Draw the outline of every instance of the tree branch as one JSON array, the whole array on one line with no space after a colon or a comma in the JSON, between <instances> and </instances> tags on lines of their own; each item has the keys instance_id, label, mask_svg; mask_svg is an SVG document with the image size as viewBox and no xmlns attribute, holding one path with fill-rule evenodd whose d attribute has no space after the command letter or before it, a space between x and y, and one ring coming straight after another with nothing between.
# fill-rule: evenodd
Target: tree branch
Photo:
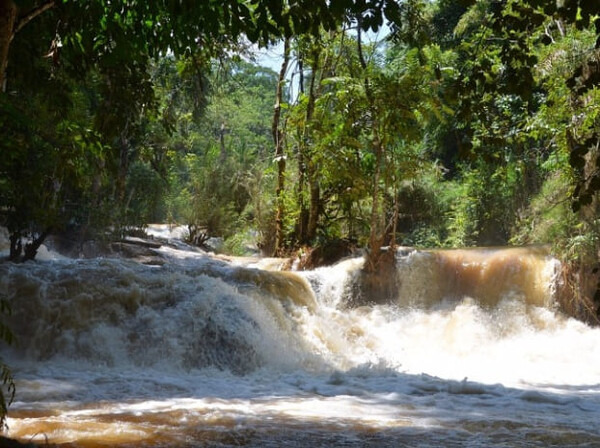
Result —
<instances>
[{"instance_id":1,"label":"tree branch","mask_svg":"<svg viewBox=\"0 0 600 448\"><path fill-rule=\"evenodd\" d=\"M13 32L13 36L19 32L23 28L32 20L41 14L55 6L55 0L50 0L37 6L32 9L26 14L18 19Z\"/></svg>"}]
</instances>

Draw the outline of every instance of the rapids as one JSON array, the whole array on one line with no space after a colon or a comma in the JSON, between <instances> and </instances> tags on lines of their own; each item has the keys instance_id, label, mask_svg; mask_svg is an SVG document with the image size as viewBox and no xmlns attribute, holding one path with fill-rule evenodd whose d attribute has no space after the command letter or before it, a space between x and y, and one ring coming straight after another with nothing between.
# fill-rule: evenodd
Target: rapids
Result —
<instances>
[{"instance_id":1,"label":"rapids","mask_svg":"<svg viewBox=\"0 0 600 448\"><path fill-rule=\"evenodd\" d=\"M600 331L558 313L554 301L559 264L541 248L397 252L399 295L394 303L376 304L364 297L357 303L352 283L363 262L360 257L308 272L289 273L266 269L277 264L248 259L225 261L206 254L163 246L156 250L166 261L162 266L147 266L125 259L53 260L16 265L0 262L0 296L11 303L10 324L18 344L2 350L3 358L13 368L18 393L8 415L9 437L73 447L289 446L492 447L600 446Z\"/></svg>"}]
</instances>

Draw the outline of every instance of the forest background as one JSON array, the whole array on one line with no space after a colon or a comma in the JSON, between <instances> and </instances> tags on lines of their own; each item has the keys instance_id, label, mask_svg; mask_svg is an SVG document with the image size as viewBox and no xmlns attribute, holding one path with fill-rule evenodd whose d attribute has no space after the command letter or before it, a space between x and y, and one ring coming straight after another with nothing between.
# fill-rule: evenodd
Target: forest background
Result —
<instances>
[{"instance_id":1,"label":"forest background","mask_svg":"<svg viewBox=\"0 0 600 448\"><path fill-rule=\"evenodd\" d=\"M68 237L76 249L91 240L108 240L142 232L149 222L187 225L190 241L202 246L212 237L224 238L223 252L242 255L258 249L265 255L303 254L318 246L332 251L335 246L366 248L371 254L368 265L376 272L381 247L396 244L431 248L549 243L573 271L597 272L599 234L596 191L600 188L598 145L600 8L590 1L496 0L439 0L304 2L232 1L222 5L163 2L141 7L137 2L17 2L2 0L0 31L3 92L0 96L0 222L11 234L10 260L30 260L48 235ZM283 46L282 64L279 73L256 64L254 44ZM386 39L374 42L364 36L385 26L391 31Z\"/></svg>"}]
</instances>

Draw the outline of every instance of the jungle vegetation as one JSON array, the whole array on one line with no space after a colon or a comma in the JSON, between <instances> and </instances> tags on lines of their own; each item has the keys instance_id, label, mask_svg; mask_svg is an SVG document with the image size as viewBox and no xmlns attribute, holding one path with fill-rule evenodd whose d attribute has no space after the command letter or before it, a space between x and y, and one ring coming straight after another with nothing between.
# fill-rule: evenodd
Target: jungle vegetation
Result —
<instances>
[{"instance_id":1,"label":"jungle vegetation","mask_svg":"<svg viewBox=\"0 0 600 448\"><path fill-rule=\"evenodd\" d=\"M0 224L10 232L10 260L31 260L48 235L69 234L80 244L94 238L120 237L156 222L187 225L191 242L202 245L211 237L223 237L228 253L245 254L254 247L268 255L288 255L340 243L368 249L367 271L378 271L384 246L450 247L548 243L577 272L596 273L600 237L597 193L600 188L600 5L590 0L228 0L223 2L157 1L0 0ZM280 47L282 64L278 71L257 64L256 47Z\"/></svg>"}]
</instances>

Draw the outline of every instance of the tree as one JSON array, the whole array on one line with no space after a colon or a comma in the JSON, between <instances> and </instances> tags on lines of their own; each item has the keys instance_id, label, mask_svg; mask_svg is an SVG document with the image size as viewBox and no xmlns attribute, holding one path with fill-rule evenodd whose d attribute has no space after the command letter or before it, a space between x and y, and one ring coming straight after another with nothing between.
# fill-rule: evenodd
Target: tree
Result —
<instances>
[{"instance_id":1,"label":"tree","mask_svg":"<svg viewBox=\"0 0 600 448\"><path fill-rule=\"evenodd\" d=\"M113 199L126 207L127 173L138 155L135 149L135 140L143 121L142 117L158 108L149 62L170 52L177 57L185 57L202 71L212 56L224 53L233 47L241 35L264 45L279 37L318 31L322 25L325 29L333 28L349 14L365 14L365 28L378 28L385 19L395 20L399 4L391 0L358 2L347 0L332 3L325 1L291 0L285 3L262 0L249 4L245 1L231 0L224 2L140 2L134 1L112 2L104 0L81 2L69 0L31 3L2 0L0 7L3 13L0 22L0 67L3 83L11 94L2 94L4 124L15 129L19 126L11 110L21 107L13 100L28 91L35 91L33 84L27 84L28 64L45 62L46 77L82 81L93 72L95 77L94 93L89 111L93 118L93 134L102 148L102 165L114 180ZM43 216L43 198L25 200L28 207L39 208L27 216L13 219L12 233L14 253L20 252L21 237L32 232L24 227L39 220L34 215ZM4 183L3 209L12 213L25 209L15 202L20 196L16 183ZM35 224L36 234L26 258L34 257L36 248L52 228L59 228L59 222L48 225ZM27 150L17 151L14 144L11 161L2 172L18 174L18 164L26 164ZM24 189L50 191L38 183L25 181ZM63 181L50 174L44 179L57 185ZM54 208L65 217L63 204L59 200ZM23 58L22 48L27 48L28 58ZM32 175L43 178L33 167ZM38 115L38 125L45 118Z\"/></svg>"},{"instance_id":2,"label":"tree","mask_svg":"<svg viewBox=\"0 0 600 448\"><path fill-rule=\"evenodd\" d=\"M0 146L3 156L0 160L0 222L8 228L11 235L11 260L32 259L43 240L54 229L61 228L70 221L80 220L86 212L93 184L100 181L106 154L106 148L93 128L90 118L93 102L86 85L76 85L71 78L58 72L48 77L48 63L31 56L21 40L14 45L22 54L21 71L14 66L10 92L0 96L0 121L3 131L3 138L0 142ZM30 241L23 246L20 238L30 237ZM35 26L26 32L36 32ZM94 84L89 78L85 83Z\"/></svg>"},{"instance_id":3,"label":"tree","mask_svg":"<svg viewBox=\"0 0 600 448\"><path fill-rule=\"evenodd\" d=\"M36 4L27 8L20 7L17 3L12 0L0 0L0 89L4 92L6 86L5 81L5 77L8 60L8 56L11 43L17 33L32 20L36 18L37 16L54 7L55 1L47 1ZM22 4L27 2L18 2Z\"/></svg>"},{"instance_id":4,"label":"tree","mask_svg":"<svg viewBox=\"0 0 600 448\"><path fill-rule=\"evenodd\" d=\"M290 116L294 133L291 137L296 152L298 176L296 194L296 200L299 209L297 213L294 235L291 239L301 245L305 245L314 243L324 207L321 192L322 171L318 168L324 160L318 140L318 130L324 123L319 124L315 118L316 103L327 89L324 80L335 75L340 61L338 41L343 38L344 30L337 29L327 31L323 30L319 35L298 36L295 49L299 67L298 98ZM304 71L309 71L308 81ZM321 114L321 118L327 118Z\"/></svg>"},{"instance_id":5,"label":"tree","mask_svg":"<svg viewBox=\"0 0 600 448\"><path fill-rule=\"evenodd\" d=\"M187 54L199 45L210 45L221 40L223 35L235 38L244 33L251 41L265 44L282 35L289 36L318 31L321 25L328 29L345 19L348 10L365 15L365 27L376 29L382 26L384 18L393 21L398 19L399 5L393 0L375 0L363 1L343 0L335 2L302 0L290 0L283 2L260 0L252 4L239 0L230 0L223 2L138 2L132 1L114 2L99 0L84 3L71 0L57 0L35 3L29 9L30 3L11 0L1 0L0 5L0 84L4 83L5 70L12 41L27 23L49 10L57 9L59 18L57 32L70 49L76 51L86 64L103 52L117 58L123 53L136 57L145 54L155 57L169 49L177 55Z\"/></svg>"},{"instance_id":6,"label":"tree","mask_svg":"<svg viewBox=\"0 0 600 448\"><path fill-rule=\"evenodd\" d=\"M552 44L558 38L562 38L572 29L584 30L593 28L596 37L585 51L586 57L581 57L574 65L567 81L574 102L585 102L586 95L598 82L597 51L600 47L600 6L593 2L582 0L567 0L563 2L556 2L548 0L507 0L488 3L488 15L481 27L494 34L495 43L498 47L497 57L504 68L501 72L505 82L495 85L493 79L498 76L493 74L497 67L490 64L476 66L471 83L466 85L466 91L472 91L477 78L483 81L487 78L488 90L496 92L516 95L529 102L536 89L534 81L534 71L538 58L536 53L540 46ZM566 129L569 135L571 158L571 166L582 174L573 193L573 208L578 209L583 205L589 205L595 192L600 189L600 167L590 160L591 164L583 162L587 154L594 151L598 138L594 129L581 130L577 129ZM574 127L578 127L580 123L574 119ZM587 171L588 175L584 175L582 171ZM472 10L479 6L475 5Z\"/></svg>"},{"instance_id":7,"label":"tree","mask_svg":"<svg viewBox=\"0 0 600 448\"><path fill-rule=\"evenodd\" d=\"M143 149L143 159L150 168L150 156L157 154L157 145L165 149L163 162L166 172L166 188L163 220L188 225L193 231L192 239L199 244L210 237L241 238L252 226L263 236L273 236L273 223L266 222L271 215L264 212L272 200L273 190L266 188L257 189L257 183L269 182L273 174L272 133L271 122L265 111L273 107L278 74L236 57L214 61L210 71L205 73L202 114L196 116L193 98L188 91L189 81L185 63L171 58L161 59L155 78L158 99L162 112L157 115L167 117L173 128L166 136L163 126L156 125L147 127L144 141L154 147Z\"/></svg>"},{"instance_id":8,"label":"tree","mask_svg":"<svg viewBox=\"0 0 600 448\"><path fill-rule=\"evenodd\" d=\"M290 39L286 38L284 42L283 59L278 78L274 109L272 124L272 135L275 147L274 159L277 164L277 180L276 197L277 209L275 219L275 232L274 253L278 254L281 250L283 246L284 234L283 223L284 209L283 194L285 183L286 156L284 153L284 141L285 135L280 123L283 99L283 93L285 81L290 55Z\"/></svg>"}]
</instances>

